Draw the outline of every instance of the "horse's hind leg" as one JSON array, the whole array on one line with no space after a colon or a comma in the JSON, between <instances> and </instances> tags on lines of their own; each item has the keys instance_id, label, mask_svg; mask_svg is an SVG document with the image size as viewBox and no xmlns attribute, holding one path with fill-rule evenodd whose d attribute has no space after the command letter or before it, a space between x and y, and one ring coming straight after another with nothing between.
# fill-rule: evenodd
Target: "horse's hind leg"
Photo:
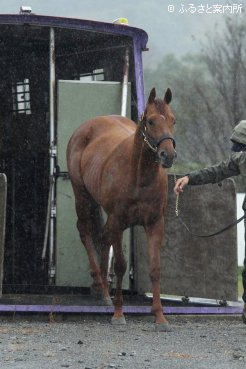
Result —
<instances>
[{"instance_id":1,"label":"horse's hind leg","mask_svg":"<svg viewBox=\"0 0 246 369\"><path fill-rule=\"evenodd\" d=\"M95 234L96 236L98 244L101 240L101 230L99 226L97 228L98 222L94 222L95 218L99 219L99 206L92 198L86 190L80 188L79 192L75 190L75 200L77 216L78 216L77 225L81 240L87 252L88 258L89 259L90 273L93 279L92 291L104 304L108 305L112 304L109 294L108 289L108 285L104 281L102 277L100 268L98 262L98 255L96 251L99 247L99 245L95 246Z\"/></svg>"}]
</instances>

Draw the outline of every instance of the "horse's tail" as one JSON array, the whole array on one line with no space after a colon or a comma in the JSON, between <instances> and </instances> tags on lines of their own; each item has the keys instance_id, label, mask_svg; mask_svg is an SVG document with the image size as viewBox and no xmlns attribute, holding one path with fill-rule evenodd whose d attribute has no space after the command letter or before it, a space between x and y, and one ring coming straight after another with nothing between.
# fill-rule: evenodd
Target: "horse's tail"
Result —
<instances>
[{"instance_id":1,"label":"horse's tail","mask_svg":"<svg viewBox=\"0 0 246 369\"><path fill-rule=\"evenodd\" d=\"M91 210L92 224L93 224L92 231L92 238L96 252L97 252L99 256L101 254L102 242L102 232L104 223L103 219L102 210L101 206L95 203Z\"/></svg>"}]
</instances>

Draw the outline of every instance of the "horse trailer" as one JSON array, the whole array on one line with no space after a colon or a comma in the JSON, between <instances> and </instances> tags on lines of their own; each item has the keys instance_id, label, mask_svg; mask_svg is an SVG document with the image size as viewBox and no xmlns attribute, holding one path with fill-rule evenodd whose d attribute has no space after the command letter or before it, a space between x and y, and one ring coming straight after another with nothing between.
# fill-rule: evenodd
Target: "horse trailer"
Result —
<instances>
[{"instance_id":1,"label":"horse trailer","mask_svg":"<svg viewBox=\"0 0 246 369\"><path fill-rule=\"evenodd\" d=\"M124 18L111 23L87 20L38 15L23 7L19 14L0 14L0 71L1 75L0 92L1 101L0 110L1 150L0 171L3 175L0 179L1 199L0 266L3 294L42 294L55 291L87 290L91 283L86 252L82 246L76 226L74 199L66 165L66 146L72 133L83 121L98 115L118 114L127 116L137 123L145 107L142 53L147 49L148 35L144 30L127 25ZM166 235L162 254L163 294L231 300L237 300L237 249L235 229L209 240L191 237L177 220L175 214L175 198L172 192L174 176L169 174L169 203L166 218ZM236 195L233 182L229 180L222 185L214 187L212 197L209 185L189 189L180 200L180 206L187 221L194 226L197 220L204 230L212 222L210 216L220 208L220 219L212 224L219 227L221 218L226 222L235 216ZM124 231L123 244L128 263L124 286L126 291L142 294L149 292L148 276L146 242L140 227ZM6 203L6 222L4 217Z\"/></svg>"}]
</instances>

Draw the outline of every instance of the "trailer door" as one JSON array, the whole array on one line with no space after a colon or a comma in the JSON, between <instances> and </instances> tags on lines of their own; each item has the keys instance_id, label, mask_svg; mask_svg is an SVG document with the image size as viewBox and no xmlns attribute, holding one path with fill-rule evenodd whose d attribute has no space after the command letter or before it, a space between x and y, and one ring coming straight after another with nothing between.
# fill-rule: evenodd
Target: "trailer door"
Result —
<instances>
[{"instance_id":1,"label":"trailer door","mask_svg":"<svg viewBox=\"0 0 246 369\"><path fill-rule=\"evenodd\" d=\"M83 122L96 116L102 115L121 114L121 103L122 85L118 82L92 82L70 81L59 80L58 83L58 114L57 137L57 158L60 174L58 177L56 185L56 202L57 208L56 215L57 219L56 224L56 286L89 287L92 281L90 276L87 255L85 250L81 242L76 225L77 220L73 193L71 183L67 176L66 153L66 149L69 139L76 128ZM126 258L129 258L130 231L126 230L123 237L123 247L126 251ZM130 83L128 86L127 116L131 117L130 100ZM128 289L128 280L125 280L124 289Z\"/></svg>"},{"instance_id":2,"label":"trailer door","mask_svg":"<svg viewBox=\"0 0 246 369\"><path fill-rule=\"evenodd\" d=\"M169 181L168 206L165 221L165 236L162 243L161 262L161 293L165 295L172 295L173 297L211 299L219 301L237 301L237 230L235 226L220 234L213 237L201 237L193 236L178 219L175 213L176 205L176 197L173 192L173 188L175 181L174 175L169 174ZM235 185L232 179L227 179L219 184L210 184L199 186L188 186L179 197L179 216L195 235L207 235L215 232L232 223L236 218L236 194ZM138 293L151 292L151 286L148 274L148 262L146 237L142 227L135 227L134 232L135 264L135 286Z\"/></svg>"}]
</instances>

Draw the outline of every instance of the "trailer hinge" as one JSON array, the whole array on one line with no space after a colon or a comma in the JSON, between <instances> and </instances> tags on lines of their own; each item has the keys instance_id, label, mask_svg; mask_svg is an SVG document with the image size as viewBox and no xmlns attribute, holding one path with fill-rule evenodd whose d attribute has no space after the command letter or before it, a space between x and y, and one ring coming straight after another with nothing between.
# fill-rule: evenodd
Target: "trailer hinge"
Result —
<instances>
[{"instance_id":1,"label":"trailer hinge","mask_svg":"<svg viewBox=\"0 0 246 369\"><path fill-rule=\"evenodd\" d=\"M219 305L224 307L228 305L227 300L222 298L219 302Z\"/></svg>"},{"instance_id":2,"label":"trailer hinge","mask_svg":"<svg viewBox=\"0 0 246 369\"><path fill-rule=\"evenodd\" d=\"M55 145L51 145L49 150L51 158L52 157L56 157L57 155L57 146Z\"/></svg>"},{"instance_id":3,"label":"trailer hinge","mask_svg":"<svg viewBox=\"0 0 246 369\"><path fill-rule=\"evenodd\" d=\"M49 275L50 279L53 279L55 277L56 273L56 269L54 265L51 265L49 268Z\"/></svg>"},{"instance_id":4,"label":"trailer hinge","mask_svg":"<svg viewBox=\"0 0 246 369\"><path fill-rule=\"evenodd\" d=\"M131 266L129 272L129 278L132 280L134 280L134 271L133 266Z\"/></svg>"},{"instance_id":5,"label":"trailer hinge","mask_svg":"<svg viewBox=\"0 0 246 369\"><path fill-rule=\"evenodd\" d=\"M56 209L56 205L53 205L51 208L50 214L51 218L56 218L56 213L57 213Z\"/></svg>"}]
</instances>

